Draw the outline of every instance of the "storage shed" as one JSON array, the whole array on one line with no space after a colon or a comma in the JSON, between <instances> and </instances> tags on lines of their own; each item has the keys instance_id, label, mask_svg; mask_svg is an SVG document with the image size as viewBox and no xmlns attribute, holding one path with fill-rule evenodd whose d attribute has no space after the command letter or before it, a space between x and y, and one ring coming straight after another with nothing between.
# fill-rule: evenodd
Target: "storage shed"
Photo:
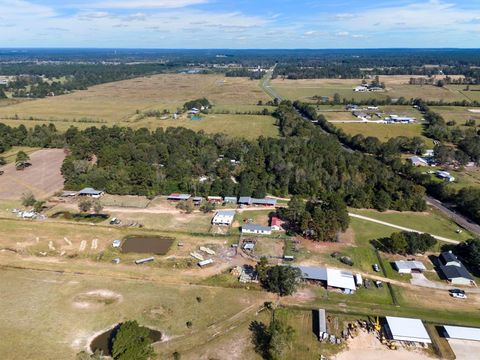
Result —
<instances>
[{"instance_id":1,"label":"storage shed","mask_svg":"<svg viewBox=\"0 0 480 360\"><path fill-rule=\"evenodd\" d=\"M432 343L431 339L422 321L419 319L396 317L387 316L386 319L387 323L386 330L387 336L393 340L410 342L423 343L429 344Z\"/></svg>"}]
</instances>

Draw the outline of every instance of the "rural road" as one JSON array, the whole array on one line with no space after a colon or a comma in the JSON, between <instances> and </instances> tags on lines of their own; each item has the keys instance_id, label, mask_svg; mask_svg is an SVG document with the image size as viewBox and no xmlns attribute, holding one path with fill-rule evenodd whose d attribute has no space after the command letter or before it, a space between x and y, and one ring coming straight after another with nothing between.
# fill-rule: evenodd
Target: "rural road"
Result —
<instances>
[{"instance_id":1,"label":"rural road","mask_svg":"<svg viewBox=\"0 0 480 360\"><path fill-rule=\"evenodd\" d=\"M277 98L280 102L284 99L270 86L270 82L272 78L275 69L277 65L275 64L272 68L267 71L265 75L262 79L260 83L261 88L270 96L274 99Z\"/></svg>"},{"instance_id":2,"label":"rural road","mask_svg":"<svg viewBox=\"0 0 480 360\"><path fill-rule=\"evenodd\" d=\"M426 199L427 203L443 213L449 218L462 227L468 230L474 234L480 237L480 227L478 224L471 222L465 217L456 213L448 208L445 204L438 200L432 197L427 196Z\"/></svg>"},{"instance_id":3,"label":"rural road","mask_svg":"<svg viewBox=\"0 0 480 360\"><path fill-rule=\"evenodd\" d=\"M409 228L393 224L379 220L360 215L352 213L348 213L350 217L357 218L363 220L372 222L390 227L398 229L404 231L420 233L424 233L424 232ZM433 237L438 240L441 241L453 244L457 244L460 242L455 240L439 236L434 235L432 234Z\"/></svg>"}]
</instances>

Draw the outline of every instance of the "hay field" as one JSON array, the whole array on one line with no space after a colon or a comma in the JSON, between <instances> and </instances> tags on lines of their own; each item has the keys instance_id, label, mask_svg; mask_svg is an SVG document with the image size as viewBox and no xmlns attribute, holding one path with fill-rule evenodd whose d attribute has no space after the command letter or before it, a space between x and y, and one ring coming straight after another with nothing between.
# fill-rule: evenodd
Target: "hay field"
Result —
<instances>
[{"instance_id":1,"label":"hay field","mask_svg":"<svg viewBox=\"0 0 480 360\"><path fill-rule=\"evenodd\" d=\"M480 113L476 113L469 111L471 109L480 110L479 108L470 107L448 106L432 106L431 110L442 115L446 122L453 120L457 122L457 125L462 125L468 120L475 120L480 121Z\"/></svg>"},{"instance_id":2,"label":"hay field","mask_svg":"<svg viewBox=\"0 0 480 360\"><path fill-rule=\"evenodd\" d=\"M417 136L423 138L427 145L430 146L433 144L431 139L426 138L422 134L423 129L421 124L387 124L365 123L335 123L335 126L343 130L348 134L353 135L361 134L366 137L370 136L377 137L380 141L384 142L391 138L400 136L411 137Z\"/></svg>"},{"instance_id":3,"label":"hay field","mask_svg":"<svg viewBox=\"0 0 480 360\"><path fill-rule=\"evenodd\" d=\"M92 122L105 122L109 124L120 123L128 120L135 114L136 110L163 109L175 110L187 101L206 96L213 104L226 106L233 105L255 105L259 100L268 101L268 96L258 87L258 82L243 78L227 78L221 75L162 74L93 86L87 91L77 91L71 94L41 99L26 101L0 107L0 119L12 119L16 116L24 121L31 118L47 122L51 120L60 120Z\"/></svg>"},{"instance_id":4,"label":"hay field","mask_svg":"<svg viewBox=\"0 0 480 360\"><path fill-rule=\"evenodd\" d=\"M272 85L279 94L291 100L299 100L312 102L311 96L329 96L331 99L336 92L343 98L358 100L375 99L382 100L388 97L393 98L405 97L407 99L419 97L428 100L460 101L464 100L468 100L463 93L459 91L454 87L447 87L441 88L429 85L422 86L410 85L408 83L410 76L381 76L380 81L385 83L387 88L385 92L377 92L357 93L352 90L361 84L361 80L357 79L314 79L288 80L276 79L272 81Z\"/></svg>"},{"instance_id":5,"label":"hay field","mask_svg":"<svg viewBox=\"0 0 480 360\"><path fill-rule=\"evenodd\" d=\"M130 127L137 128L145 127L151 129L157 128L178 127L184 127L196 131L204 130L207 133L223 133L228 135L250 139L255 139L262 135L266 137L279 137L278 127L276 125L276 119L271 116L255 115L219 114L210 114L208 115L202 115L202 120L194 121L184 117L175 120L171 119L165 120L161 120L154 118L148 118L131 124Z\"/></svg>"}]
</instances>

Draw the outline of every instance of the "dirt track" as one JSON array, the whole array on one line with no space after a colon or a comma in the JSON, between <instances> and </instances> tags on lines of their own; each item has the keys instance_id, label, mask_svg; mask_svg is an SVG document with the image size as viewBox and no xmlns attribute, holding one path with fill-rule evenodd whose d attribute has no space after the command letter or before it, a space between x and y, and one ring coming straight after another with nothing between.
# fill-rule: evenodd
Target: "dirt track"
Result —
<instances>
[{"instance_id":1,"label":"dirt track","mask_svg":"<svg viewBox=\"0 0 480 360\"><path fill-rule=\"evenodd\" d=\"M44 199L52 195L63 188L64 179L60 172L61 166L65 157L64 149L46 149L40 150L30 155L30 163L33 165L22 171L17 171L13 163L5 165L0 169L5 172L0 177L0 199L20 199L22 195L27 192L32 192L36 198Z\"/></svg>"}]
</instances>

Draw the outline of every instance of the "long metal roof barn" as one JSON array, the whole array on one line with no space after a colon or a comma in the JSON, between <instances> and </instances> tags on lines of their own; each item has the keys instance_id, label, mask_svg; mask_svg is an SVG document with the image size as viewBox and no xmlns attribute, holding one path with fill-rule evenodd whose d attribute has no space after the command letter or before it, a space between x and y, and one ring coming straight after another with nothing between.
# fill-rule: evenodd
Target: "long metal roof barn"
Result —
<instances>
[{"instance_id":1,"label":"long metal roof barn","mask_svg":"<svg viewBox=\"0 0 480 360\"><path fill-rule=\"evenodd\" d=\"M420 319L404 318L387 316L386 318L390 334L393 339L399 341L403 341L425 343L431 344L432 342L430 338L424 325Z\"/></svg>"},{"instance_id":2,"label":"long metal roof barn","mask_svg":"<svg viewBox=\"0 0 480 360\"><path fill-rule=\"evenodd\" d=\"M480 341L480 328L463 327L455 326L444 326L444 328L446 332L447 338L456 339L467 340Z\"/></svg>"}]
</instances>

